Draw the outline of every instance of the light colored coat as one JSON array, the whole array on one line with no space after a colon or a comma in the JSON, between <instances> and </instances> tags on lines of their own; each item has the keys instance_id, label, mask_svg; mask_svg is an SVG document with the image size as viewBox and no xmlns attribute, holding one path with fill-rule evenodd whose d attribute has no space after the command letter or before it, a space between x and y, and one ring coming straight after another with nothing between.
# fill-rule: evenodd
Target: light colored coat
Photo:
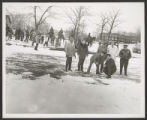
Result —
<instances>
[{"instance_id":1,"label":"light colored coat","mask_svg":"<svg viewBox=\"0 0 147 120\"><path fill-rule=\"evenodd\" d=\"M115 45L114 44L112 48L112 45L108 45L107 49L107 53L111 55L111 58L115 60L117 55L118 55L119 50L117 46Z\"/></svg>"},{"instance_id":2,"label":"light colored coat","mask_svg":"<svg viewBox=\"0 0 147 120\"><path fill-rule=\"evenodd\" d=\"M65 52L68 57L73 57L75 54L75 48L74 41L72 44L70 41L66 41L65 43L65 47L63 48L65 48Z\"/></svg>"}]
</instances>

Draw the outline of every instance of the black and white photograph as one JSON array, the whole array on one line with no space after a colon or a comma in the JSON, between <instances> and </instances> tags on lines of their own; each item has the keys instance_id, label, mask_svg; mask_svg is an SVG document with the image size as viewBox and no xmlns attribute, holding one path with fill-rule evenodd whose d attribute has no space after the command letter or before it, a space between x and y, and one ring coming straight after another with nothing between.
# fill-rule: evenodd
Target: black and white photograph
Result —
<instances>
[{"instance_id":1,"label":"black and white photograph","mask_svg":"<svg viewBox=\"0 0 147 120\"><path fill-rule=\"evenodd\" d=\"M2 2L2 42L3 58L2 62L3 76L2 82L3 96L2 102L3 118L144 118L145 116L145 19L144 2Z\"/></svg>"}]
</instances>

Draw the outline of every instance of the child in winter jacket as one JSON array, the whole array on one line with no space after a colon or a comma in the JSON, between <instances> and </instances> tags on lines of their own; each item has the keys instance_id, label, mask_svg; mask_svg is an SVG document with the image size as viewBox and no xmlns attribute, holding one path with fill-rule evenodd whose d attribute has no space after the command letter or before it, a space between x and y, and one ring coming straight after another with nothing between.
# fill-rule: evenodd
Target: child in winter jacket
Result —
<instances>
[{"instance_id":1,"label":"child in winter jacket","mask_svg":"<svg viewBox=\"0 0 147 120\"><path fill-rule=\"evenodd\" d=\"M72 57L75 56L75 51L74 38L72 36L68 39L70 40L66 42L65 45L66 61L66 65L65 70L68 71L68 70L71 71Z\"/></svg>"}]
</instances>

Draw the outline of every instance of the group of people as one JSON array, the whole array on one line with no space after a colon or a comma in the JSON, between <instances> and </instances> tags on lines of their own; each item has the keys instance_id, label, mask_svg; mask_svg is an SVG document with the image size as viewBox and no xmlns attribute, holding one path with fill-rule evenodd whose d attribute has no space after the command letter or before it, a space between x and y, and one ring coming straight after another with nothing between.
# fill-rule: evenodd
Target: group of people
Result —
<instances>
[{"instance_id":1,"label":"group of people","mask_svg":"<svg viewBox=\"0 0 147 120\"><path fill-rule=\"evenodd\" d=\"M7 40L8 40L12 39L12 35L14 35L16 41L17 40L23 41L29 43L27 42L32 41L32 46L36 45L35 46L34 49L36 50L38 49L38 45L41 44L43 44L43 46L47 46L48 48L48 44L50 41L51 45L55 45L57 47L61 45L61 40L64 40L63 30L61 29L58 33L56 38L54 32L53 28L51 28L49 33L46 34L38 32L33 30L29 31L27 28L27 30L23 30L19 28L18 28L12 32L11 33L11 35L9 35L10 33L9 31L6 35L7 36ZM55 42L56 39L56 44Z\"/></svg>"},{"instance_id":2,"label":"group of people","mask_svg":"<svg viewBox=\"0 0 147 120\"><path fill-rule=\"evenodd\" d=\"M117 69L116 64L116 57L119 56L120 58L120 75L122 75L122 71L124 67L124 75L127 76L127 71L129 60L131 57L131 52L128 48L128 45L125 44L119 53L119 50L118 45L113 42L111 42L108 46L108 43L103 43L99 42L99 46L97 52L93 55L92 55L90 59L90 63L86 72L87 73L89 73L93 63L95 63L96 67L96 74L100 74L104 72L107 76L107 78L111 78L111 76L115 73ZM74 38L75 37L71 35L69 38L69 42L68 40L65 44L66 61L65 70L66 71L72 71L71 67L72 63L72 57L76 57L76 52L77 52L79 60L78 61L78 66L77 64L78 71L83 72L84 72L83 70L85 58L87 57L89 53L88 52L88 44L85 39L87 38L80 37L77 49L75 49Z\"/></svg>"}]
</instances>

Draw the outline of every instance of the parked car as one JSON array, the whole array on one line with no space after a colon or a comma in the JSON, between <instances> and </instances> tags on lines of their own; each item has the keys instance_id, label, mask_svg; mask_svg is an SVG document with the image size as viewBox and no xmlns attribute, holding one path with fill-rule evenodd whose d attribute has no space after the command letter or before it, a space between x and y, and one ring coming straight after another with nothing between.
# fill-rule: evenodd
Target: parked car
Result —
<instances>
[{"instance_id":1,"label":"parked car","mask_svg":"<svg viewBox=\"0 0 147 120\"><path fill-rule=\"evenodd\" d=\"M135 46L133 48L133 53L136 53L141 54L141 47L140 43L139 43L135 44Z\"/></svg>"}]
</instances>

